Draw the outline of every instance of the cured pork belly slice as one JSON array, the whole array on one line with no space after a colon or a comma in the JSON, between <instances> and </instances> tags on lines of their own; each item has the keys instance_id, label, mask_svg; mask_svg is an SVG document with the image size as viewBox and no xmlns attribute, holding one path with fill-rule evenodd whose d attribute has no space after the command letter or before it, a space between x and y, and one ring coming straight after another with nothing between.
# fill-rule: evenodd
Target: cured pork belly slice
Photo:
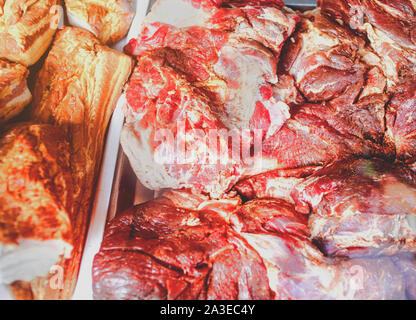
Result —
<instances>
[{"instance_id":1,"label":"cured pork belly slice","mask_svg":"<svg viewBox=\"0 0 416 320\"><path fill-rule=\"evenodd\" d=\"M58 7L62 2L59 0L15 0L11 1L0 1L0 58L4 58L8 60L20 63L26 66L30 66L37 62L47 49L51 43L54 35L58 27L58 23L61 16Z\"/></svg>"},{"instance_id":2,"label":"cured pork belly slice","mask_svg":"<svg viewBox=\"0 0 416 320\"><path fill-rule=\"evenodd\" d=\"M92 32L103 44L112 45L121 40L127 33L131 25L135 12L132 6L131 0L65 0L65 3L69 21L71 25L84 28Z\"/></svg>"},{"instance_id":3,"label":"cured pork belly slice","mask_svg":"<svg viewBox=\"0 0 416 320\"><path fill-rule=\"evenodd\" d=\"M3 133L0 139L0 283L11 284L17 280L31 281L38 277L48 276L52 266L63 260L70 258L73 245L71 221L71 209L73 199L72 182L69 164L69 147L63 132L55 127L47 125L20 124Z\"/></svg>"},{"instance_id":4,"label":"cured pork belly slice","mask_svg":"<svg viewBox=\"0 0 416 320\"><path fill-rule=\"evenodd\" d=\"M12 63L2 59L0 59L0 123L4 123L18 115L31 100L32 96L27 86L26 80L30 72L22 65L16 63Z\"/></svg>"}]
</instances>

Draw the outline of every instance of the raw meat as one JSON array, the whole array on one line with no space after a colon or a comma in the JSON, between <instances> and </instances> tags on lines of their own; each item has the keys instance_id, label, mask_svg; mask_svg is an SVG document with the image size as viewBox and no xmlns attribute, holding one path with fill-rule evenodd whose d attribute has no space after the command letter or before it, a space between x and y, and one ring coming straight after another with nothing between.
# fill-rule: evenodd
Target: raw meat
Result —
<instances>
[{"instance_id":1,"label":"raw meat","mask_svg":"<svg viewBox=\"0 0 416 320\"><path fill-rule=\"evenodd\" d=\"M364 41L355 35L348 29L337 24L322 14L319 9L303 13L299 28L288 43L284 52L282 62L284 70L294 77L297 87L309 102L319 102L333 100L345 104L352 104L358 96L364 83L365 65L360 62L358 53L364 46Z\"/></svg>"},{"instance_id":2,"label":"raw meat","mask_svg":"<svg viewBox=\"0 0 416 320\"><path fill-rule=\"evenodd\" d=\"M145 186L153 190L168 188L189 188L210 194L214 198L218 198L231 188L243 174L243 168L250 171L254 163L244 157L258 140L275 134L290 116L285 96L281 97L282 90L273 88L278 81L276 73L279 53L285 41L295 29L298 17L294 12L282 7L281 1L250 1L243 4L239 1L216 2L204 1L180 1L178 5L183 9L185 15L177 20L163 14L172 5L172 1L160 0L145 21L141 36L138 40L132 40L126 48L129 53L138 56L138 63L127 90L127 122L122 134L122 145L138 177ZM178 161L181 145L191 157L185 161ZM161 131L170 134L171 140L156 141ZM184 139L178 128L184 123Z\"/></svg>"},{"instance_id":3,"label":"raw meat","mask_svg":"<svg viewBox=\"0 0 416 320\"><path fill-rule=\"evenodd\" d=\"M347 107L342 105L326 104L307 104L291 109L292 116L284 125L281 130L263 142L262 165L263 173L267 170L301 168L307 166L316 166L328 164L338 160L345 159L352 155L368 157L378 155L389 157L394 156L394 150L383 145L385 126L384 120L386 97L382 95L370 95Z\"/></svg>"},{"instance_id":4,"label":"raw meat","mask_svg":"<svg viewBox=\"0 0 416 320\"><path fill-rule=\"evenodd\" d=\"M324 12L331 16L339 22L344 23L358 32L366 35L372 48L382 61L382 68L389 81L390 86L400 83L414 72L416 64L416 4L413 0L395 1L355 0L354 1L346 0L319 0L318 4Z\"/></svg>"},{"instance_id":5,"label":"raw meat","mask_svg":"<svg viewBox=\"0 0 416 320\"><path fill-rule=\"evenodd\" d=\"M215 211L206 210L196 211L175 207L170 200L162 199L134 207L115 219L108 225L100 252L96 255L93 268L94 290L94 299L222 299L272 299L273 294L269 287L266 269L261 258L238 234L233 231Z\"/></svg>"},{"instance_id":6,"label":"raw meat","mask_svg":"<svg viewBox=\"0 0 416 320\"><path fill-rule=\"evenodd\" d=\"M291 204L281 200L268 200L256 200L249 202L236 212L231 220L234 228L257 250L264 260L266 265L271 288L276 294L276 299L405 299L405 291L403 277L390 258L345 260L341 259L328 259L310 242L307 224L307 218L295 212L294 208Z\"/></svg>"},{"instance_id":7,"label":"raw meat","mask_svg":"<svg viewBox=\"0 0 416 320\"><path fill-rule=\"evenodd\" d=\"M212 112L210 106L210 101L204 94L193 87L173 69L167 65L165 59L151 55L143 55L139 60L131 78L127 92L128 109L126 113L126 124L122 132L121 141L124 151L129 158L133 169L144 185L150 189L157 190L168 188L178 189L185 188L192 188L196 191L209 193L214 197L219 197L238 181L242 173L242 166L240 158L233 157L231 150L228 146L228 133L225 127ZM225 135L217 136L225 130Z\"/></svg>"},{"instance_id":8,"label":"raw meat","mask_svg":"<svg viewBox=\"0 0 416 320\"><path fill-rule=\"evenodd\" d=\"M236 184L234 188L240 195L247 199L251 200L257 198L270 198L281 199L294 204L291 194L296 186L302 182L316 171L323 167L315 166L317 167L305 167L297 169L280 170L276 170L243 179Z\"/></svg>"},{"instance_id":9,"label":"raw meat","mask_svg":"<svg viewBox=\"0 0 416 320\"><path fill-rule=\"evenodd\" d=\"M280 51L285 41L295 29L298 18L291 10L271 4L276 2L268 2L269 6L264 6L262 1L253 1L246 5L235 8L222 8L202 7L197 9L188 2L180 1L180 5L185 12L192 12L187 21L182 18L178 21L164 15L171 2L166 0L160 0L145 21L141 36L138 40L132 40L125 50L138 57L144 52L150 50L156 51L161 50L167 61L173 68L184 74L193 85L206 91L216 106L216 113L228 128L249 129L262 129L269 135L278 130L289 116L287 105L274 99L273 94L273 85L277 83L276 68ZM228 5L241 3L230 1Z\"/></svg>"},{"instance_id":10,"label":"raw meat","mask_svg":"<svg viewBox=\"0 0 416 320\"><path fill-rule=\"evenodd\" d=\"M384 254L389 255L404 252L416 252L416 228L416 182L414 173L408 168L400 165L396 165L377 159L371 160L357 159L334 164L314 174L296 187L291 196L295 199L297 211L307 214L311 213L309 224L311 236L327 256L363 256Z\"/></svg>"},{"instance_id":11,"label":"raw meat","mask_svg":"<svg viewBox=\"0 0 416 320\"><path fill-rule=\"evenodd\" d=\"M412 163L416 162L416 82L416 76L405 83L395 88L395 92L388 106L386 117L388 131L387 132L387 138L392 140L395 146L396 156L398 160L408 163Z\"/></svg>"},{"instance_id":12,"label":"raw meat","mask_svg":"<svg viewBox=\"0 0 416 320\"><path fill-rule=\"evenodd\" d=\"M416 256L408 254L406 255L398 256L393 258L394 263L399 269L402 273L405 279L406 283L406 288L407 298L412 300L416 300Z\"/></svg>"}]
</instances>

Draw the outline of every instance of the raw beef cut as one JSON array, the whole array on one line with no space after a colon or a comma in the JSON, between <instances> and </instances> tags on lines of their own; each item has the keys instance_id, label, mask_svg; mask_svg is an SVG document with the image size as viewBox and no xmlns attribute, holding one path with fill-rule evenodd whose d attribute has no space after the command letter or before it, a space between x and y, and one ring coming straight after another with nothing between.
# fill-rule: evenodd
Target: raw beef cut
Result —
<instances>
[{"instance_id":1,"label":"raw beef cut","mask_svg":"<svg viewBox=\"0 0 416 320\"><path fill-rule=\"evenodd\" d=\"M218 132L227 129L212 112L209 99L201 92L199 92L170 67L166 63L165 59L151 55L143 55L139 60L131 78L126 94L129 105L126 114L126 124L123 129L121 137L121 143L126 154L129 158L133 169L143 184L150 189L157 190L165 188L193 188L198 191L209 193L214 197L219 197L234 184L241 176L242 166L239 158L234 160L228 148L228 137L217 137ZM208 138L210 134L214 137Z\"/></svg>"},{"instance_id":2,"label":"raw beef cut","mask_svg":"<svg viewBox=\"0 0 416 320\"><path fill-rule=\"evenodd\" d=\"M314 167L305 167L297 169L280 170L276 170L243 179L236 184L234 188L240 195L247 199L251 200L257 198L268 198L281 199L294 204L291 194L296 186L302 182L316 171L323 167L316 166Z\"/></svg>"},{"instance_id":3,"label":"raw beef cut","mask_svg":"<svg viewBox=\"0 0 416 320\"><path fill-rule=\"evenodd\" d=\"M409 74L413 74L416 66L416 4L413 0L395 1L355 0L319 0L318 3L323 12L327 13L339 22L347 25L354 30L367 36L371 47L381 59L382 63L382 68L389 80L390 86L402 82Z\"/></svg>"},{"instance_id":4,"label":"raw beef cut","mask_svg":"<svg viewBox=\"0 0 416 320\"><path fill-rule=\"evenodd\" d=\"M401 85L395 88L394 94L388 106L386 116L388 132L387 133L387 137L392 140L395 146L396 156L398 160L408 163L412 163L416 162L416 77L413 77Z\"/></svg>"},{"instance_id":5,"label":"raw beef cut","mask_svg":"<svg viewBox=\"0 0 416 320\"><path fill-rule=\"evenodd\" d=\"M283 7L281 1L214 1L179 1L178 5L184 10L184 16L178 20L165 16L173 1L159 0L145 21L140 38L129 43L125 51L137 56L138 63L127 90L126 124L122 134L122 145L138 177L145 186L153 190L168 188L189 188L210 194L214 198L219 198L243 175L243 168L250 170L253 163L244 157L256 142L265 137L269 137L276 133L290 116L288 105L284 102L292 98L282 96L283 90L273 88L277 81L277 64L280 51L285 41L295 29L298 17L292 10ZM191 155L181 162L182 153ZM255 170L262 172L262 168Z\"/></svg>"},{"instance_id":6,"label":"raw beef cut","mask_svg":"<svg viewBox=\"0 0 416 320\"><path fill-rule=\"evenodd\" d=\"M276 69L276 60L272 53L264 47L253 41L244 41L237 38L233 38L221 31L198 27L192 27L185 29L176 29L170 26L157 24L147 28L143 32L142 39L136 46L135 53L140 55L143 51L153 49L154 54L164 56L168 64L185 76L192 85L204 91L212 100L213 110L229 129L262 129L271 134L278 130L289 116L287 105L274 99L273 94L272 84L277 82Z\"/></svg>"},{"instance_id":7,"label":"raw beef cut","mask_svg":"<svg viewBox=\"0 0 416 320\"><path fill-rule=\"evenodd\" d=\"M139 56L144 52L150 50L157 51L161 50L167 61L171 66L184 74L193 85L206 91L216 106L216 113L229 129L262 129L270 135L279 129L289 116L287 105L274 99L272 86L277 83L276 68L280 51L285 41L295 29L298 18L291 10L277 5L264 6L262 1L253 1L244 7L208 9L203 6L197 9L188 2L180 2L185 12L192 11L194 16L186 23L183 19L175 21L163 14L172 2L165 0L159 1L145 21L139 40L133 39L125 49L132 54Z\"/></svg>"},{"instance_id":8,"label":"raw beef cut","mask_svg":"<svg viewBox=\"0 0 416 320\"><path fill-rule=\"evenodd\" d=\"M207 210L195 211L175 207L170 200L162 199L134 207L115 219L108 225L100 252L96 255L93 268L94 299L207 299L212 300L245 299L270 299L274 296L269 287L266 269L260 256L237 233L233 231L215 211Z\"/></svg>"},{"instance_id":9,"label":"raw beef cut","mask_svg":"<svg viewBox=\"0 0 416 320\"><path fill-rule=\"evenodd\" d=\"M292 116L284 125L281 130L263 141L262 164L263 173L267 170L301 168L307 166L316 166L328 164L335 161L345 159L352 155L363 156L367 157L377 155L394 156L393 150L383 145L385 126L384 120L386 97L378 94L365 97L356 103L347 107L342 105L326 104L306 104L302 106L292 108L291 112Z\"/></svg>"},{"instance_id":10,"label":"raw beef cut","mask_svg":"<svg viewBox=\"0 0 416 320\"><path fill-rule=\"evenodd\" d=\"M394 257L393 256L393 260L396 266L397 266L404 276L406 284L406 288L407 298L412 300L416 300L416 256L414 255L408 254L400 256Z\"/></svg>"},{"instance_id":11,"label":"raw beef cut","mask_svg":"<svg viewBox=\"0 0 416 320\"><path fill-rule=\"evenodd\" d=\"M264 260L266 265L271 288L276 294L276 299L405 299L404 279L400 272L389 257L374 259L356 259L350 260L326 258L308 239L307 218L295 212L294 208L291 204L281 200L268 200L256 200L249 202L236 212L231 220L234 228L257 250Z\"/></svg>"},{"instance_id":12,"label":"raw beef cut","mask_svg":"<svg viewBox=\"0 0 416 320\"><path fill-rule=\"evenodd\" d=\"M294 77L297 87L309 102L320 102L334 99L337 103L352 104L358 96L364 83L365 65L360 62L358 53L364 46L364 41L355 35L348 29L337 24L322 14L319 9L303 13L299 28L288 42L284 52L282 62L284 70Z\"/></svg>"},{"instance_id":13,"label":"raw beef cut","mask_svg":"<svg viewBox=\"0 0 416 320\"><path fill-rule=\"evenodd\" d=\"M384 254L389 255L404 252L416 252L416 182L414 173L406 167L389 163L378 159L371 160L357 159L334 164L317 172L296 187L291 196L295 199L297 211L307 214L311 213L309 220L310 235L327 256L363 256Z\"/></svg>"}]
</instances>

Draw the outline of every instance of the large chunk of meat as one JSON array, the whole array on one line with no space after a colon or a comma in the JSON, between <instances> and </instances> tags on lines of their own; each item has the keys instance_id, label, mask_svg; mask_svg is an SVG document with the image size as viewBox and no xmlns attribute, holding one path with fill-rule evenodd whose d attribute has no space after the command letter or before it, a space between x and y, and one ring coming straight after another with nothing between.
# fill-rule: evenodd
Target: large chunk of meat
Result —
<instances>
[{"instance_id":1,"label":"large chunk of meat","mask_svg":"<svg viewBox=\"0 0 416 320\"><path fill-rule=\"evenodd\" d=\"M322 14L319 9L303 13L299 28L288 43L283 56L283 69L294 77L297 86L307 100L311 102L318 102L335 99L340 102L350 104L356 99L364 83L365 66L360 62L358 53L364 46L363 40L356 36L348 29L337 24Z\"/></svg>"},{"instance_id":2,"label":"large chunk of meat","mask_svg":"<svg viewBox=\"0 0 416 320\"><path fill-rule=\"evenodd\" d=\"M218 198L242 176L242 166L250 166L238 150L228 148L228 137L232 136L234 146L242 142L246 151L263 136L269 137L276 133L290 116L286 97L280 97L273 87L278 81L276 67L281 48L295 28L298 18L294 12L282 7L281 1L250 1L244 4L239 1L216 2L204 1L180 1L178 5L183 9L184 15L176 20L164 14L173 2L160 0L145 21L140 39L131 41L126 50L137 57L139 61L127 91L127 124L122 135L122 144L137 175L144 185L155 190L166 188L193 188ZM181 141L178 126L180 121L186 122L185 129L187 137L183 148L194 157L189 162L161 163L154 162L154 156L169 153L171 145ZM161 129L172 133L174 142L152 142ZM220 150L206 140L210 132L224 137L219 139ZM216 162L215 157L221 158L221 166Z\"/></svg>"},{"instance_id":3,"label":"large chunk of meat","mask_svg":"<svg viewBox=\"0 0 416 320\"><path fill-rule=\"evenodd\" d=\"M94 288L94 298L99 299L269 299L274 297L269 287L266 269L260 256L212 210L195 211L175 207L170 200L162 199L132 208L111 222L107 228L100 252L95 257L93 270Z\"/></svg>"},{"instance_id":4,"label":"large chunk of meat","mask_svg":"<svg viewBox=\"0 0 416 320\"><path fill-rule=\"evenodd\" d=\"M271 288L275 291L277 299L405 299L405 292L403 277L390 258L386 257L377 259L355 259L351 260L337 259L328 259L310 242L306 218L295 212L294 208L291 204L281 200L266 199L250 201L233 214L235 216L231 220L234 228L257 250L264 260L267 268Z\"/></svg>"},{"instance_id":5,"label":"large chunk of meat","mask_svg":"<svg viewBox=\"0 0 416 320\"><path fill-rule=\"evenodd\" d=\"M395 254L399 252L415 252L416 230L415 218L416 198L416 182L414 174L406 167L391 164L381 160L365 160L361 159L347 161L330 166L314 174L304 182L298 185L292 195L296 201L298 210L305 213L312 213L309 220L311 236L328 256L357 256L387 254Z\"/></svg>"},{"instance_id":6,"label":"large chunk of meat","mask_svg":"<svg viewBox=\"0 0 416 320\"><path fill-rule=\"evenodd\" d=\"M368 96L356 103L347 107L339 105L327 104L308 104L291 109L292 117L287 121L279 132L264 140L263 149L262 167L264 171L278 169L297 168L327 164L337 160L344 159L351 155L367 156L383 154L389 157L393 156L393 150L382 145L384 137L385 127L384 119L386 96L377 94Z\"/></svg>"},{"instance_id":7,"label":"large chunk of meat","mask_svg":"<svg viewBox=\"0 0 416 320\"><path fill-rule=\"evenodd\" d=\"M318 4L324 12L328 14L341 23L344 23L357 31L366 35L372 48L381 59L384 73L388 78L391 85L396 84L400 82L409 75L413 73L416 63L416 21L415 17L416 9L416 4L413 0L394 1L358 0L350 1L344 0L340 1L328 0L319 0Z\"/></svg>"},{"instance_id":8,"label":"large chunk of meat","mask_svg":"<svg viewBox=\"0 0 416 320\"><path fill-rule=\"evenodd\" d=\"M151 55L145 55L140 58L132 76L127 91L128 108L126 113L127 117L127 123L122 132L121 143L125 152L129 158L135 172L145 186L154 190L169 188L177 189L184 188L193 188L202 192L210 193L213 197L219 197L226 191L240 178L242 169L240 158L234 159L228 148L228 133L225 127L212 112L209 99L204 94L193 87L173 69L167 65L165 59ZM218 137L221 130L225 130L225 135Z\"/></svg>"},{"instance_id":9,"label":"large chunk of meat","mask_svg":"<svg viewBox=\"0 0 416 320\"><path fill-rule=\"evenodd\" d=\"M185 29L177 29L170 26L157 24L147 27L143 32L141 41L137 43L135 53L139 54L145 50L163 48L155 51L155 54L164 56L168 64L185 76L192 85L203 90L210 97L215 112L228 128L248 129L257 128L273 133L280 128L289 115L287 105L274 99L273 94L272 84L277 82L276 71L276 60L271 52L256 42L241 40L220 30L214 30L198 27L192 27Z\"/></svg>"},{"instance_id":10,"label":"large chunk of meat","mask_svg":"<svg viewBox=\"0 0 416 320\"><path fill-rule=\"evenodd\" d=\"M241 7L225 8L200 7L196 8L188 2L179 1L185 12L192 11L192 19L177 21L167 17L163 14L171 3L165 0L158 2L146 20L140 38L131 41L126 50L137 56L148 50L159 51L163 54L170 65L184 74L193 85L206 91L217 107L216 113L228 128L249 129L263 129L270 135L279 129L289 116L287 105L274 99L272 85L277 83L276 71L277 59L284 42L294 30L297 22L297 16L288 9L277 6L266 6L259 4L253 4Z\"/></svg>"}]
</instances>

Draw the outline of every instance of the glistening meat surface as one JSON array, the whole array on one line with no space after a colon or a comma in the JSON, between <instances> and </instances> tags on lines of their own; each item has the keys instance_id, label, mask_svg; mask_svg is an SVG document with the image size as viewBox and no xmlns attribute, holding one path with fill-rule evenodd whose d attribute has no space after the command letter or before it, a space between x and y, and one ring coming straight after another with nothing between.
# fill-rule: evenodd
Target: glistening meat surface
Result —
<instances>
[{"instance_id":1,"label":"glistening meat surface","mask_svg":"<svg viewBox=\"0 0 416 320\"><path fill-rule=\"evenodd\" d=\"M228 146L228 136L218 139L218 132L227 129L211 111L209 99L202 93L192 86L170 67L166 63L165 59L151 55L142 55L133 73L127 92L128 106L126 124L121 135L121 143L125 152L129 158L135 172L145 186L154 190L169 188L177 189L194 187L195 190L208 193L215 197L219 197L223 192L228 190L241 176L241 163L239 158L234 160ZM218 150L222 150L221 156Z\"/></svg>"},{"instance_id":2,"label":"glistening meat surface","mask_svg":"<svg viewBox=\"0 0 416 320\"><path fill-rule=\"evenodd\" d=\"M266 264L271 288L276 294L276 299L405 299L405 285L403 276L390 258L386 257L373 259L330 259L325 257L320 250L311 243L307 224L307 217L296 212L293 205L284 200L258 199L249 202L233 213L230 219L232 225L259 253Z\"/></svg>"},{"instance_id":3,"label":"glistening meat surface","mask_svg":"<svg viewBox=\"0 0 416 320\"><path fill-rule=\"evenodd\" d=\"M296 202L298 211L311 215L309 221L310 234L313 239L328 256L342 256L347 257L356 256L389 255L404 252L415 252L416 230L415 226L416 190L415 177L409 168L401 165L396 165L380 160L360 160L350 160L332 165L312 175L304 182L298 185L292 195Z\"/></svg>"},{"instance_id":4,"label":"glistening meat surface","mask_svg":"<svg viewBox=\"0 0 416 320\"><path fill-rule=\"evenodd\" d=\"M95 257L93 270L94 286L94 298L99 299L211 299L219 300L238 299L269 299L274 296L269 287L266 269L259 255L213 211L207 210L197 211L175 207L170 200L162 199L131 208L107 226L106 234L100 251Z\"/></svg>"},{"instance_id":5,"label":"glistening meat surface","mask_svg":"<svg viewBox=\"0 0 416 320\"><path fill-rule=\"evenodd\" d=\"M372 48L381 60L382 64L382 68L389 81L390 87L400 83L410 75L414 73L416 62L416 21L415 16L416 10L416 6L415 2L410 0L396 1L359 0L349 1L319 0L318 4L321 8L323 12L329 15L339 22L366 36Z\"/></svg>"}]
</instances>

